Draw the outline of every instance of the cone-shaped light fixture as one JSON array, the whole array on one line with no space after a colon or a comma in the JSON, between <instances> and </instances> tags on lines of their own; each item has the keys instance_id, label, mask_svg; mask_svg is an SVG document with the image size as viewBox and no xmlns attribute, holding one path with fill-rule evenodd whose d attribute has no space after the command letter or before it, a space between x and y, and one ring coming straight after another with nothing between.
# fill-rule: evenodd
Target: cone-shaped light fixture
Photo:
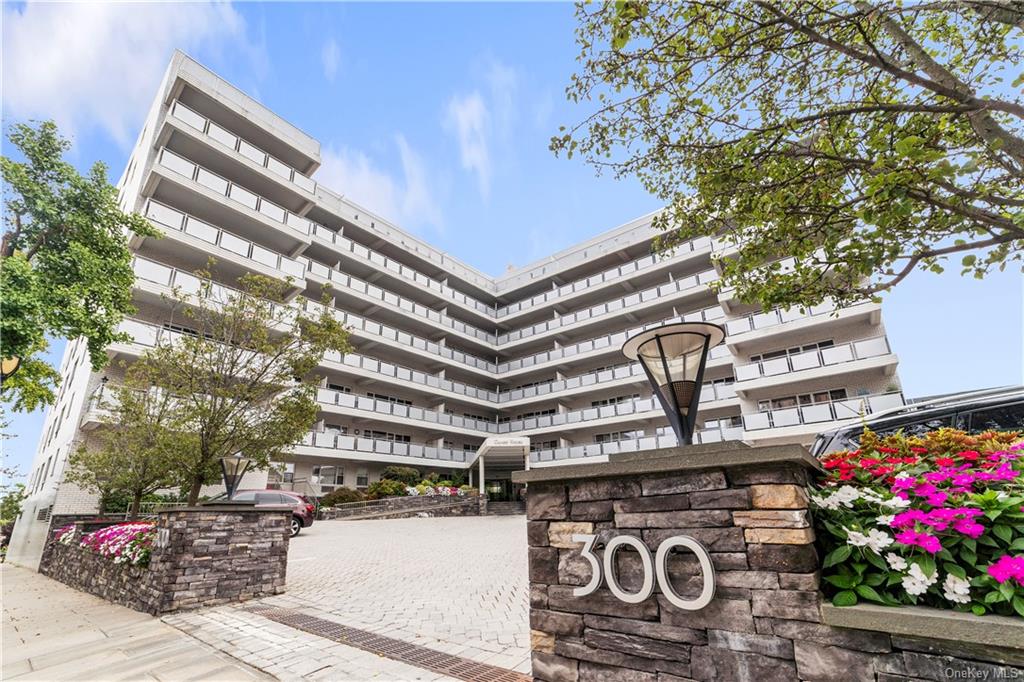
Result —
<instances>
[{"instance_id":1,"label":"cone-shaped light fixture","mask_svg":"<svg viewBox=\"0 0 1024 682\"><path fill-rule=\"evenodd\" d=\"M224 482L227 492L227 499L230 501L233 497L242 478L246 470L251 463L251 460L243 457L241 451L234 456L230 457L224 457L220 459Z\"/></svg>"},{"instance_id":2,"label":"cone-shaped light fixture","mask_svg":"<svg viewBox=\"0 0 1024 682\"><path fill-rule=\"evenodd\" d=\"M675 323L645 331L627 340L622 349L623 354L628 358L640 362L664 411L681 445L691 445L695 425L704 371L709 350L724 341L725 333L723 327L708 323Z\"/></svg>"}]
</instances>

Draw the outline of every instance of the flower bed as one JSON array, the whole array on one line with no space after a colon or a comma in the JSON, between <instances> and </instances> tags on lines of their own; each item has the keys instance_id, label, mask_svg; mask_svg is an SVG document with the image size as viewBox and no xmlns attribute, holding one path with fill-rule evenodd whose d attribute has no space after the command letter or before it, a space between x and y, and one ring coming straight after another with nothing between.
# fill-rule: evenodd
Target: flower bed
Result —
<instances>
[{"instance_id":1,"label":"flower bed","mask_svg":"<svg viewBox=\"0 0 1024 682\"><path fill-rule=\"evenodd\" d=\"M126 564L145 567L149 564L155 534L155 524L151 522L133 522L109 526L84 535L80 540L79 545L113 561L117 564ZM54 531L54 539L64 545L73 545L75 538L74 523Z\"/></svg>"},{"instance_id":2,"label":"flower bed","mask_svg":"<svg viewBox=\"0 0 1024 682\"><path fill-rule=\"evenodd\" d=\"M863 600L888 605L917 604L966 611L1024 616L1024 456L1021 433L991 432L973 436L951 429L942 429L919 437L890 436L881 438L865 430L859 450L831 454L822 461L829 474L824 485L810 491L818 540L824 553L823 576L824 588L836 606L849 606Z\"/></svg>"},{"instance_id":3,"label":"flower bed","mask_svg":"<svg viewBox=\"0 0 1024 682\"><path fill-rule=\"evenodd\" d=\"M431 485L422 483L414 487L410 486L406 487L406 496L426 496L431 497L435 496L448 497L463 497L476 490L468 486L454 487L456 486Z\"/></svg>"}]
</instances>

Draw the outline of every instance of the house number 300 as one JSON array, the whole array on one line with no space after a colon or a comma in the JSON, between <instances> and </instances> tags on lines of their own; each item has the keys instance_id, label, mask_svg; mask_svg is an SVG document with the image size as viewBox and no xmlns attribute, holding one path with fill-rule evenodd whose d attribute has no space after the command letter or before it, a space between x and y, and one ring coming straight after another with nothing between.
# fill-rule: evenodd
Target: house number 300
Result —
<instances>
[{"instance_id":1,"label":"house number 300","mask_svg":"<svg viewBox=\"0 0 1024 682\"><path fill-rule=\"evenodd\" d=\"M602 561L594 554L593 547L597 536L589 534L574 534L572 540L583 544L580 555L589 562L592 570L592 577L588 584L573 590L573 595L579 597L591 594L601 586L602 579L606 580L608 588L616 598L627 603L641 603L653 594L655 580L667 600L678 608L686 610L699 610L708 605L714 597L715 589L714 569L707 549L693 538L688 536L675 536L665 539L659 546L654 557L641 539L628 535L618 535L607 542ZM676 592L670 582L666 567L668 555L677 547L691 550L697 558L701 569L703 583L700 594L694 599L685 599ZM629 546L639 554L642 565L643 584L637 592L630 593L622 589L615 569L615 555L622 546Z\"/></svg>"}]
</instances>

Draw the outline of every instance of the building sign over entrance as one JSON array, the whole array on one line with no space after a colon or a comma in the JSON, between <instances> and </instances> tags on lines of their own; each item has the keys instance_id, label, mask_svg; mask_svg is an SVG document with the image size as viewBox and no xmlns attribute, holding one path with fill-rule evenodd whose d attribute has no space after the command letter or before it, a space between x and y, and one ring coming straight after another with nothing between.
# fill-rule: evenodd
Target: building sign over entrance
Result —
<instances>
[{"instance_id":1,"label":"building sign over entrance","mask_svg":"<svg viewBox=\"0 0 1024 682\"><path fill-rule=\"evenodd\" d=\"M580 597L591 594L599 588L603 580L607 582L608 590L621 601L632 604L643 602L653 594L655 581L668 601L682 610L700 610L711 602L715 593L715 577L710 555L704 546L692 537L683 535L669 537L660 544L653 559L650 551L641 539L631 535L615 536L607 542L602 561L593 553L593 546L597 536L588 534L572 535L572 541L584 543L580 555L589 562L592 570L592 577L587 585L573 590L573 596ZM702 590L695 599L685 599L676 592L671 584L667 570L667 558L674 548L685 548L691 550L698 559L702 575ZM629 546L640 555L644 582L638 591L631 593L622 589L615 571L615 555L622 546Z\"/></svg>"}]
</instances>

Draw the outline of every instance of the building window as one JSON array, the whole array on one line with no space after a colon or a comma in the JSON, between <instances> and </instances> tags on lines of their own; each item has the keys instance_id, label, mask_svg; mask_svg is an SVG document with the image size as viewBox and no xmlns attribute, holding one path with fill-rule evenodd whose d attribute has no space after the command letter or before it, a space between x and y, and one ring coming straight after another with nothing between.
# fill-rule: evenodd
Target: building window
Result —
<instances>
[{"instance_id":1,"label":"building window","mask_svg":"<svg viewBox=\"0 0 1024 682\"><path fill-rule=\"evenodd\" d=\"M371 392L369 392L365 395L370 398L376 400L399 405L409 406L413 405L412 401L407 400L388 395Z\"/></svg>"},{"instance_id":2,"label":"building window","mask_svg":"<svg viewBox=\"0 0 1024 682\"><path fill-rule=\"evenodd\" d=\"M523 413L517 416L517 419L522 420L544 416L552 415L556 413L556 408L550 408L548 409L540 410Z\"/></svg>"},{"instance_id":3,"label":"building window","mask_svg":"<svg viewBox=\"0 0 1024 682\"><path fill-rule=\"evenodd\" d=\"M796 346L782 350L775 351L758 355L752 355L750 361L752 363L795 355L801 353L835 346L833 340L826 340L801 346Z\"/></svg>"},{"instance_id":4,"label":"building window","mask_svg":"<svg viewBox=\"0 0 1024 682\"><path fill-rule=\"evenodd\" d=\"M846 389L834 389L811 393L759 401L758 408L759 412L797 407L799 405L810 405L820 403L827 403L836 400L843 400L847 398L847 393Z\"/></svg>"},{"instance_id":5,"label":"building window","mask_svg":"<svg viewBox=\"0 0 1024 682\"><path fill-rule=\"evenodd\" d=\"M318 481L321 485L336 486L344 485L344 468L331 465L325 466L314 466L312 471L313 477L318 477Z\"/></svg>"},{"instance_id":6,"label":"building window","mask_svg":"<svg viewBox=\"0 0 1024 682\"><path fill-rule=\"evenodd\" d=\"M409 436L376 430L366 430L363 437L371 439L402 443L410 443L411 439Z\"/></svg>"},{"instance_id":7,"label":"building window","mask_svg":"<svg viewBox=\"0 0 1024 682\"><path fill-rule=\"evenodd\" d=\"M559 446L557 440L548 440L550 441L531 442L530 447L530 452L537 452L543 450L550 450L555 449Z\"/></svg>"},{"instance_id":8,"label":"building window","mask_svg":"<svg viewBox=\"0 0 1024 682\"><path fill-rule=\"evenodd\" d=\"M600 407L619 404L639 399L640 395L638 394L623 395L594 401L591 402L591 407Z\"/></svg>"},{"instance_id":9,"label":"building window","mask_svg":"<svg viewBox=\"0 0 1024 682\"><path fill-rule=\"evenodd\" d=\"M605 443L625 441L638 439L643 436L643 431L616 431L618 432L613 432L598 434L595 435L595 443Z\"/></svg>"},{"instance_id":10,"label":"building window","mask_svg":"<svg viewBox=\"0 0 1024 682\"><path fill-rule=\"evenodd\" d=\"M368 473L366 469L361 469L357 471L356 486L358 488L364 488L368 486Z\"/></svg>"},{"instance_id":11,"label":"building window","mask_svg":"<svg viewBox=\"0 0 1024 682\"><path fill-rule=\"evenodd\" d=\"M350 387L339 384L328 382L327 387L328 389L348 394L352 392Z\"/></svg>"}]
</instances>

